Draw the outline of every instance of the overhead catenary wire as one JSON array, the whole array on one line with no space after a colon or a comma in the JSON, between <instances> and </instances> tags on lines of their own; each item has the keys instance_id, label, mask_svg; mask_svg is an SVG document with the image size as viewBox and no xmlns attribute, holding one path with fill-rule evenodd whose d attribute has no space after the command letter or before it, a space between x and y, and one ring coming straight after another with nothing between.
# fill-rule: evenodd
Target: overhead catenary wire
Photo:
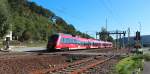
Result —
<instances>
[{"instance_id":1,"label":"overhead catenary wire","mask_svg":"<svg viewBox=\"0 0 150 74\"><path fill-rule=\"evenodd\" d=\"M63 9L59 8L52 8L53 10L60 13L60 14L64 14L64 15L74 19L80 22L81 22L81 21L80 17L77 17L68 13L64 10L64 7ZM79 19L80 19L80 20L79 21Z\"/></svg>"},{"instance_id":2,"label":"overhead catenary wire","mask_svg":"<svg viewBox=\"0 0 150 74\"><path fill-rule=\"evenodd\" d=\"M113 13L114 10L112 12L112 4L110 0L96 0L99 1L99 3L101 3L108 12L112 17L111 18L112 18L112 20L114 20L117 24L120 24L118 23L117 18L116 18L118 15L115 14L115 13ZM108 22L109 16L106 16L107 22ZM107 1L107 3L105 1ZM109 4L106 4L109 3ZM107 24L108 24L108 23ZM108 26L107 26L108 27Z\"/></svg>"}]
</instances>

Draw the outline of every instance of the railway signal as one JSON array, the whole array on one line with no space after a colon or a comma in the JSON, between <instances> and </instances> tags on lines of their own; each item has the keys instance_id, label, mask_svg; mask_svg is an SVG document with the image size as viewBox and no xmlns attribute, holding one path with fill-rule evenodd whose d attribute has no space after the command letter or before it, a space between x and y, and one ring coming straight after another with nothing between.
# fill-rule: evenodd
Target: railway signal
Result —
<instances>
[{"instance_id":1,"label":"railway signal","mask_svg":"<svg viewBox=\"0 0 150 74\"><path fill-rule=\"evenodd\" d=\"M140 32L138 31L137 30L136 35L134 39L135 40L141 40Z\"/></svg>"},{"instance_id":2,"label":"railway signal","mask_svg":"<svg viewBox=\"0 0 150 74\"><path fill-rule=\"evenodd\" d=\"M141 38L140 33L141 32L137 31L135 37L134 38L135 42L134 46L135 50L134 52L138 53L142 53L141 46L142 48L141 42Z\"/></svg>"}]
</instances>

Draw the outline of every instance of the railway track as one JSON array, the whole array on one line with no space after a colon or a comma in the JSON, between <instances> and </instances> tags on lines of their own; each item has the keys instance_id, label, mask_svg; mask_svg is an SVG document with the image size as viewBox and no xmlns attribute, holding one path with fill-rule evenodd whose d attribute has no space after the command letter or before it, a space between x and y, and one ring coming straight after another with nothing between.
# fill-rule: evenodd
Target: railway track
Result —
<instances>
[{"instance_id":1,"label":"railway track","mask_svg":"<svg viewBox=\"0 0 150 74\"><path fill-rule=\"evenodd\" d=\"M84 50L86 49L80 49L82 50L78 50L64 51L58 51L52 52L48 52L44 50L42 51L34 51L20 52L14 52L16 51L10 52L12 51L8 52L0 52L1 57L2 56L6 55L4 56L15 55L49 55L62 54L68 54L72 53L85 52L96 52L103 53L112 52L115 50L113 49L88 49Z\"/></svg>"},{"instance_id":2,"label":"railway track","mask_svg":"<svg viewBox=\"0 0 150 74\"><path fill-rule=\"evenodd\" d=\"M49 69L37 70L30 73L31 74L76 74L83 73L87 70L96 66L105 62L106 62L114 57L114 56L105 57L107 56L103 57L105 56L94 56L96 57L92 57L81 60L68 64L64 64L63 66L59 67L57 67Z\"/></svg>"},{"instance_id":3,"label":"railway track","mask_svg":"<svg viewBox=\"0 0 150 74\"><path fill-rule=\"evenodd\" d=\"M88 50L81 50L56 52L35 52L0 52L0 60L2 65L0 70L1 70L0 74L11 74L9 73L16 74L75 74L79 73L86 74L99 74L110 73L106 70L111 70L109 66L113 64L115 64L115 62L111 62L111 64L109 64L109 62L117 59L111 59L111 56L115 55L116 56L123 50L118 51L110 49L90 49ZM103 53L105 54L100 54ZM121 54L120 56L122 56ZM110 53L112 54L109 54ZM104 65L105 64L107 65ZM12 70L13 69L15 70Z\"/></svg>"},{"instance_id":4,"label":"railway track","mask_svg":"<svg viewBox=\"0 0 150 74\"><path fill-rule=\"evenodd\" d=\"M62 51L48 52L43 52L45 53L41 52L29 52L32 54L36 54L45 55L49 55L62 54L69 54L73 53L84 52L82 53L86 52L85 53L91 52L94 53L94 52L98 53L96 52L100 53L104 53L111 52L112 53L116 50L111 48L107 49L103 48L105 49L84 49L76 50L66 51Z\"/></svg>"}]
</instances>

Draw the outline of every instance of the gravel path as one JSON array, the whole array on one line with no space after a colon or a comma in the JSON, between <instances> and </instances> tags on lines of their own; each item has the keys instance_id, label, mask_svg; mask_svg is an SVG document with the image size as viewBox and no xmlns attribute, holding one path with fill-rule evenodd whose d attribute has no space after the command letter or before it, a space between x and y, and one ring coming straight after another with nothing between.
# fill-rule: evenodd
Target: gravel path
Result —
<instances>
[{"instance_id":1,"label":"gravel path","mask_svg":"<svg viewBox=\"0 0 150 74\"><path fill-rule=\"evenodd\" d=\"M150 62L144 62L144 66L143 73L141 74L150 74Z\"/></svg>"}]
</instances>

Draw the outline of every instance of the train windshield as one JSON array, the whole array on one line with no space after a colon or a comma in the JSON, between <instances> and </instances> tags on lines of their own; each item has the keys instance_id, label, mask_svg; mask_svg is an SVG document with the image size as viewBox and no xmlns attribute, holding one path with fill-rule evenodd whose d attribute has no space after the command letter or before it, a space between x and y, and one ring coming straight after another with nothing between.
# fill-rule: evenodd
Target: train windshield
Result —
<instances>
[{"instance_id":1,"label":"train windshield","mask_svg":"<svg viewBox=\"0 0 150 74\"><path fill-rule=\"evenodd\" d=\"M51 42L56 42L58 39L58 35L53 35L49 37L48 41Z\"/></svg>"}]
</instances>

